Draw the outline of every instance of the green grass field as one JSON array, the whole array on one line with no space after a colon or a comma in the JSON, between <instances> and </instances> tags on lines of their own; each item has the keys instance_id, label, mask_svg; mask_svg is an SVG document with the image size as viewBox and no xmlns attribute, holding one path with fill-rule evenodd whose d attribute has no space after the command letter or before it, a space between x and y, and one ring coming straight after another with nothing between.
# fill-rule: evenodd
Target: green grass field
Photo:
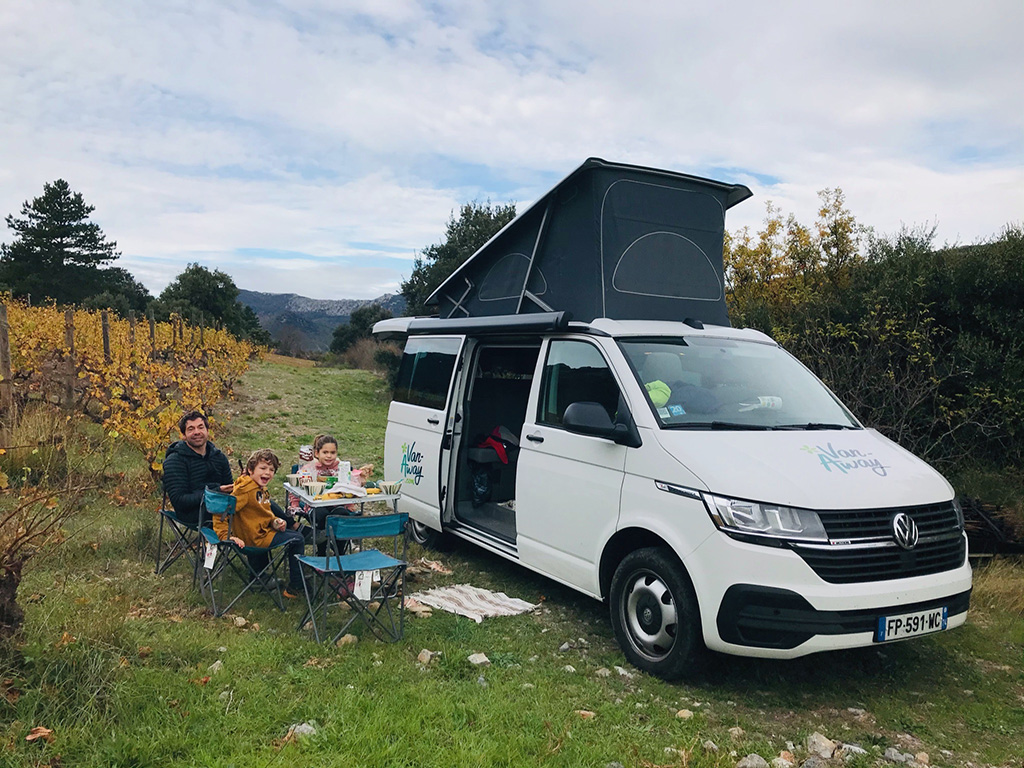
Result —
<instances>
[{"instance_id":1,"label":"green grass field","mask_svg":"<svg viewBox=\"0 0 1024 768\"><path fill-rule=\"evenodd\" d=\"M31 562L18 595L27 613L20 658L0 659L0 765L125 766L555 766L730 766L750 752L771 760L792 741L799 762L804 740L814 731L868 750L847 764L855 768L878 764L886 747L928 755L932 766L1024 766L1024 566L999 560L978 573L969 625L956 631L896 645L779 662L716 656L687 683L670 684L629 669L621 676L614 668L626 664L611 636L605 606L465 544L437 554L413 548L412 557L440 559L453 574L420 574L409 590L465 581L541 604L533 614L475 622L440 612L408 621L404 641L385 645L370 638L342 648L316 645L294 628L303 609L292 602L282 614L265 599L252 596L225 618L208 616L183 566L157 577L153 573L158 497L142 488L147 471L125 448L116 466L135 490L122 502L95 496L76 517L65 545ZM256 447L272 447L288 466L317 432L329 430L339 438L341 458L381 466L387 397L382 381L365 372L292 366L266 361L244 376L236 401L220 406L214 441L240 458ZM286 739L292 725L314 721L316 734L301 740ZM52 728L53 741L25 741L31 727ZM466 660L473 652L487 653L492 666L477 669ZM421 648L443 652L429 667L416 662Z\"/></svg>"}]
</instances>

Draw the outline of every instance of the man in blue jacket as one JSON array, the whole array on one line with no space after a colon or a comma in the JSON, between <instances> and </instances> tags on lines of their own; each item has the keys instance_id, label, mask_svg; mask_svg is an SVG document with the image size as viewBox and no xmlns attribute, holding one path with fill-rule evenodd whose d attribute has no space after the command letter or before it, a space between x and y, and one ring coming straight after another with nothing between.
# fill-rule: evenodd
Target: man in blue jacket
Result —
<instances>
[{"instance_id":1,"label":"man in blue jacket","mask_svg":"<svg viewBox=\"0 0 1024 768\"><path fill-rule=\"evenodd\" d=\"M233 481L232 474L227 457L209 439L207 418L201 411L193 410L185 413L177 423L183 439L173 443L168 447L163 465L163 482L164 490L177 516L184 521L194 525L199 522L200 506L206 485L213 484L230 487Z\"/></svg>"}]
</instances>

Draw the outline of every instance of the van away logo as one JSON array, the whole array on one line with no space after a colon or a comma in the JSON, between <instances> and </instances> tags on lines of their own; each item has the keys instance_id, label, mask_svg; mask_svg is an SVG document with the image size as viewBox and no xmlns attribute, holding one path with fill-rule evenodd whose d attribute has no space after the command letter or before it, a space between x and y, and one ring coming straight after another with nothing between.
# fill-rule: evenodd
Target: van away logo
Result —
<instances>
[{"instance_id":1,"label":"van away logo","mask_svg":"<svg viewBox=\"0 0 1024 768\"><path fill-rule=\"evenodd\" d=\"M835 448L831 442L825 447L804 445L801 450L817 456L827 472L832 472L834 468L843 474L847 474L851 471L862 469L870 469L876 474L883 477L887 476L887 467L883 465L880 460L871 457L870 453L866 454L857 449L851 449Z\"/></svg>"},{"instance_id":2,"label":"van away logo","mask_svg":"<svg viewBox=\"0 0 1024 768\"><path fill-rule=\"evenodd\" d=\"M400 468L403 478L410 477L414 478L414 484L419 484L422 476L422 454L415 450L415 442L408 444L402 444L402 450L403 454Z\"/></svg>"}]
</instances>

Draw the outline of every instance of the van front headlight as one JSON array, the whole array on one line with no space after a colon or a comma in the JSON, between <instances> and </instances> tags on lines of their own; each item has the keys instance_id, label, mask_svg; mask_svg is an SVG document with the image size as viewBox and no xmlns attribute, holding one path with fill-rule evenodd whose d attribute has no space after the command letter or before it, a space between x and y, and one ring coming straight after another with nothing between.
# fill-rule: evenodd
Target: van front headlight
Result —
<instances>
[{"instance_id":1,"label":"van front headlight","mask_svg":"<svg viewBox=\"0 0 1024 768\"><path fill-rule=\"evenodd\" d=\"M745 538L749 536L824 542L829 540L819 517L814 511L786 506L736 499L705 493L703 497L713 521L719 529L728 534Z\"/></svg>"}]
</instances>

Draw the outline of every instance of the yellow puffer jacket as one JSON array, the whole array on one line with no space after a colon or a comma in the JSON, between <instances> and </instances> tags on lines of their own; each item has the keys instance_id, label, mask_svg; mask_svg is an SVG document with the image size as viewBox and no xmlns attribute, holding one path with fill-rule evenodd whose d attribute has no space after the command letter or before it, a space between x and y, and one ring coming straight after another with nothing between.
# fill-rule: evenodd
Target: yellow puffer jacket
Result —
<instances>
[{"instance_id":1,"label":"yellow puffer jacket","mask_svg":"<svg viewBox=\"0 0 1024 768\"><path fill-rule=\"evenodd\" d=\"M262 489L249 475L241 475L234 483L232 495L236 497L236 508L231 533L244 541L247 546L266 547L272 543L275 532L272 526L275 516L271 510L269 493ZM214 515L212 521L214 530L221 540L228 540L228 516Z\"/></svg>"}]
</instances>

